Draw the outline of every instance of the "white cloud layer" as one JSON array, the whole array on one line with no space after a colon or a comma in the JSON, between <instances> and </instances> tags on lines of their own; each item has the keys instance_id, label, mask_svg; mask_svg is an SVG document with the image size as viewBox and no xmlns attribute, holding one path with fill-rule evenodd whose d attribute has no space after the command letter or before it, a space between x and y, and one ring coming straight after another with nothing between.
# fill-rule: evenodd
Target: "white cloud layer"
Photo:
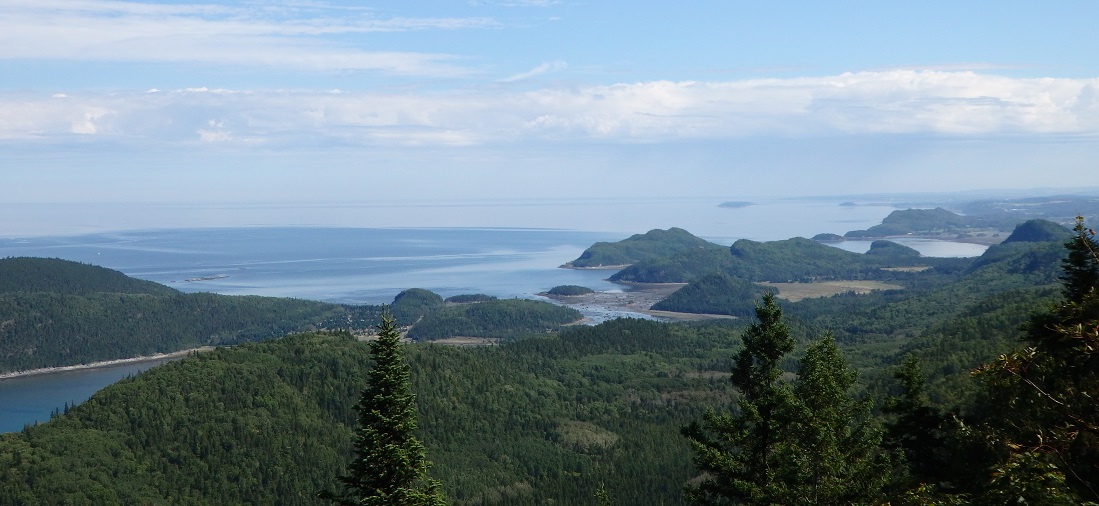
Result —
<instances>
[{"instance_id":1,"label":"white cloud layer","mask_svg":"<svg viewBox=\"0 0 1099 506\"><path fill-rule=\"evenodd\" d=\"M378 18L365 8L333 7L315 3L233 6L206 4L150 4L134 2L95 0L7 0L0 5L0 59L135 62L199 62L220 64L273 66L301 70L375 70L401 74L436 76L456 76L469 74L469 70L454 63L454 55L405 51L384 51L338 42L340 36L384 32L494 28L497 23L487 18Z\"/></svg>"},{"instance_id":2,"label":"white cloud layer","mask_svg":"<svg viewBox=\"0 0 1099 506\"><path fill-rule=\"evenodd\" d=\"M263 144L275 147L301 145L489 145L498 143L591 141L633 143L740 138L761 135L801 137L859 134L930 134L963 136L1017 134L1099 135L1099 79L1023 79L964 72L894 70L816 77L715 82L652 82L506 92L497 89L443 93L406 93L255 91L192 89L159 92L103 93L69 90L38 94L0 93L0 139L54 141L103 139L179 143L204 142Z\"/></svg>"}]
</instances>

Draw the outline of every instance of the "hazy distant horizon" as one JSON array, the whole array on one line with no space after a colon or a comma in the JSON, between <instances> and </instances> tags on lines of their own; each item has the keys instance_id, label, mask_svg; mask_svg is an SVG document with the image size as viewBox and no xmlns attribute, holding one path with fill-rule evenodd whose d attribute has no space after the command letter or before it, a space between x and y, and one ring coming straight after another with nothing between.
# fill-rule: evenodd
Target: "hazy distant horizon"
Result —
<instances>
[{"instance_id":1,"label":"hazy distant horizon","mask_svg":"<svg viewBox=\"0 0 1099 506\"><path fill-rule=\"evenodd\" d=\"M155 229L256 227L443 228L492 228L551 229L632 234L659 228L679 227L706 238L745 238L771 240L828 232L840 234L876 224L894 209L944 207L975 200L1070 195L1099 195L1099 188L1044 188L1028 190L981 190L945 193L886 193L796 197L744 196L694 198L626 197L525 199L478 199L435 201L294 202L280 203L161 203L141 202L55 203L0 203L0 209L9 219L0 224L0 238L63 236ZM826 219L849 216L853 224L846 230L818 230L813 227L819 220L793 212L794 208L804 211L807 205L817 206L815 213L823 213ZM753 203L745 208L721 208L720 204L731 201ZM857 203L855 208L838 208L844 202Z\"/></svg>"},{"instance_id":2,"label":"hazy distant horizon","mask_svg":"<svg viewBox=\"0 0 1099 506\"><path fill-rule=\"evenodd\" d=\"M130 0L19 0L0 3L0 181L6 202L57 203L57 208L33 211L18 233L96 230L152 224L141 216L99 223L63 207L73 202L171 202L206 205L177 216L144 206L160 220L194 226L211 223L330 223L338 220L302 207L300 217L228 211L215 217L210 203L364 202L373 200L435 204L466 201L612 197L749 200L752 195L789 196L967 191L1099 184L1099 30L1099 2L1053 2L1035 6L1009 2L756 2L634 3L615 1L532 0L461 2L313 2ZM476 213L438 213L432 219L461 226L488 226L496 222ZM600 222L590 226L634 228L633 223Z\"/></svg>"}]
</instances>

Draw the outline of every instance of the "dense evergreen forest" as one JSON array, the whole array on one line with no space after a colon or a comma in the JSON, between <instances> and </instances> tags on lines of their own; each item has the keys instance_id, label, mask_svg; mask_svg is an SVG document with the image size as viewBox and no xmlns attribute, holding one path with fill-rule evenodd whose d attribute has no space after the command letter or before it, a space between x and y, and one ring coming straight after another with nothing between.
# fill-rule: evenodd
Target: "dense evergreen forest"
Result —
<instances>
[{"instance_id":1,"label":"dense evergreen forest","mask_svg":"<svg viewBox=\"0 0 1099 506\"><path fill-rule=\"evenodd\" d=\"M226 296L207 293L186 294L156 283L130 278L117 271L59 259L11 258L0 259L0 373L87 363L176 351L205 346L231 345L280 337L289 333L326 329L339 329L369 334L384 308L380 306L340 305L296 299L253 296ZM452 297L452 303L481 303L474 306L449 307L439 295L424 289L408 289L397 295L388 310L408 325L424 320L424 327L411 334L411 338L438 339L456 336L506 338L550 331L582 318L576 311L540 301L498 301L493 297L475 294ZM445 317L430 316L445 311Z\"/></svg>"},{"instance_id":2,"label":"dense evergreen forest","mask_svg":"<svg viewBox=\"0 0 1099 506\"><path fill-rule=\"evenodd\" d=\"M812 281L828 279L868 279L885 280L895 278L894 269L916 267L930 267L952 263L952 259L921 257L912 249L887 241L876 241L867 254L850 252L804 238L794 238L780 241L759 242L743 239L726 248L694 248L639 260L627 266L610 276L610 281L644 283L679 283L690 282L718 271L746 281Z\"/></svg>"},{"instance_id":3,"label":"dense evergreen forest","mask_svg":"<svg viewBox=\"0 0 1099 506\"><path fill-rule=\"evenodd\" d=\"M347 322L349 311L337 305L293 299L248 296L234 297L202 293L186 294L155 283L130 278L116 271L57 259L7 258L0 262L0 372L69 365L168 352L208 345L224 345L279 337L288 333L326 327L336 322Z\"/></svg>"},{"instance_id":4,"label":"dense evergreen forest","mask_svg":"<svg viewBox=\"0 0 1099 506\"><path fill-rule=\"evenodd\" d=\"M420 439L448 502L459 504L659 504L708 503L821 504L1082 504L1099 500L1099 407L1094 401L1099 384L1099 260L1094 233L1078 220L1074 231L1038 221L1021 224L1009 238L976 259L925 259L885 244L879 258L851 260L844 254L818 258L789 279L812 280L863 273L899 283L900 289L787 302L738 273L765 267L779 273L810 260L811 242L745 243L723 251L739 259L739 271L710 271L686 287L680 303L726 301L741 318L684 324L622 319L506 341L500 346L461 348L425 343L405 345L401 350L410 365ZM321 504L316 494L334 487L352 457L357 404L373 362L366 342L347 331L308 332L274 340L222 348L156 368L108 388L45 424L0 437L0 504ZM542 311L478 296L456 306L425 290L408 290L395 299L392 313L404 322L454 321L453 328L470 329L463 319L489 308L505 330L510 316ZM378 315L362 307L339 317L365 320Z\"/></svg>"},{"instance_id":5,"label":"dense evergreen forest","mask_svg":"<svg viewBox=\"0 0 1099 506\"><path fill-rule=\"evenodd\" d=\"M541 504L552 499L564 504L586 503L601 483L624 504L641 504L655 498L671 505L681 501L680 485L694 472L677 428L701 414L703 405L726 403L730 394L724 384L736 333L726 328L689 328L639 320L620 320L593 327L577 328L558 336L522 340L498 347L458 348L433 345L406 346L419 415L420 435L447 497L455 504ZM314 494L334 486L350 458L350 428L355 422L354 406L371 365L367 345L346 334L311 334L203 353L152 370L108 388L46 424L0 437L0 466L8 470L0 480L0 504L180 504L321 504Z\"/></svg>"},{"instance_id":6,"label":"dense evergreen forest","mask_svg":"<svg viewBox=\"0 0 1099 506\"><path fill-rule=\"evenodd\" d=\"M417 322L408 332L408 337L417 340L429 341L451 337L481 337L502 339L523 337L527 334L542 334L553 331L564 325L580 321L584 316L575 309L532 300L511 299L513 300L494 300L449 307L430 313Z\"/></svg>"}]
</instances>

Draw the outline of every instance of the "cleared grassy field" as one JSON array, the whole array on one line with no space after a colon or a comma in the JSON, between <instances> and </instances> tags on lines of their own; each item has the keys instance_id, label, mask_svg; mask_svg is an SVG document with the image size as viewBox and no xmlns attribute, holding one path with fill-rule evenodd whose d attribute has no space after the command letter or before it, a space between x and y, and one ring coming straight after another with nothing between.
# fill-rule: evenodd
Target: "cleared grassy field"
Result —
<instances>
[{"instance_id":1,"label":"cleared grassy field","mask_svg":"<svg viewBox=\"0 0 1099 506\"><path fill-rule=\"evenodd\" d=\"M778 283L764 282L759 284L776 288L778 292L777 297L793 302L807 298L824 297L849 292L853 292L861 294L877 290L883 290L902 289L902 286L875 281L859 280L836 280L811 283Z\"/></svg>"}]
</instances>

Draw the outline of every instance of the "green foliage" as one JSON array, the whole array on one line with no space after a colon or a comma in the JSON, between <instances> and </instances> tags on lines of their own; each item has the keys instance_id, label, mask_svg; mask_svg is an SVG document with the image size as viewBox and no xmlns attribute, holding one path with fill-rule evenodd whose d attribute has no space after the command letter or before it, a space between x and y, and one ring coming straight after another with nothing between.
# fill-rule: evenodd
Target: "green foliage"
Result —
<instances>
[{"instance_id":1,"label":"green foliage","mask_svg":"<svg viewBox=\"0 0 1099 506\"><path fill-rule=\"evenodd\" d=\"M469 303L475 303L496 300L498 297L484 294L462 294L445 298L446 303L462 304Z\"/></svg>"},{"instance_id":2,"label":"green foliage","mask_svg":"<svg viewBox=\"0 0 1099 506\"><path fill-rule=\"evenodd\" d=\"M90 293L83 295L46 292L0 294L0 371L18 370L93 362L175 351L199 346L229 344L279 337L288 333L328 326L347 327L347 311L336 305L292 299L249 296L224 296L204 293L159 295L119 293Z\"/></svg>"},{"instance_id":3,"label":"green foliage","mask_svg":"<svg viewBox=\"0 0 1099 506\"><path fill-rule=\"evenodd\" d=\"M879 259L829 246L805 238L794 238L786 240L761 243L744 239L736 241L729 249L735 261L728 271L733 276L747 280L783 282L794 281L810 281L818 279L877 279L883 275L879 267L892 266L890 262L883 263Z\"/></svg>"},{"instance_id":4,"label":"green foliage","mask_svg":"<svg viewBox=\"0 0 1099 506\"><path fill-rule=\"evenodd\" d=\"M721 247L725 276L707 276L709 298L721 299L747 282L735 270L785 276L888 276L906 290L808 300L786 305L788 322L768 295L740 345L737 320L681 325L622 319L489 347L455 348L420 343L403 348L417 402L415 433L436 462L430 473L455 504L580 504L612 498L617 504L681 504L680 484L691 483L694 499L753 498L786 504L867 502L882 489L883 457L863 393L898 399L886 407L887 448L895 451L891 504L1000 504L1021 499L1032 504L1082 502L1095 482L1096 358L1099 313L1094 236L1079 222L1063 270L1057 267L1064 250L1056 242L1019 240L991 248L981 259L920 259L934 268L918 273L886 273L879 268L911 260L910 253L883 244L876 255L837 256L816 266L799 240L739 244L740 258ZM354 453L355 405L374 362L367 345L340 333L302 335L199 354L119 383L47 423L0 439L0 504L318 504L316 493L332 485ZM263 298L225 298L208 294L10 292L1 295L0 336L78 336L37 345L37 355L59 345L83 352L109 341L121 349L156 348L159 336L203 336L199 341L232 343L301 328L356 328L378 316L378 309ZM446 307L436 294L412 289L395 300L423 326L471 332L491 326L504 338L557 326L523 320L544 309L527 301L497 301ZM985 368L988 386L978 404L968 371L1003 354L1022 337L1026 347ZM811 345L799 363L796 337L827 331L838 337ZM885 377L907 352L920 359L928 372L927 384L914 358L902 363L899 388ZM1032 311L1055 297L1060 274L1064 299L1031 319ZM0 346L5 354L35 340L8 338ZM700 419L687 430L691 449L675 437L676 428ZM704 413L702 406L735 407L729 414Z\"/></svg>"},{"instance_id":5,"label":"green foliage","mask_svg":"<svg viewBox=\"0 0 1099 506\"><path fill-rule=\"evenodd\" d=\"M866 230L851 231L844 235L849 238L896 236L910 234L937 234L947 232L963 232L972 228L984 228L995 225L980 217L972 217L962 216L940 207L933 209L918 209L896 210L883 219L881 224L873 226Z\"/></svg>"},{"instance_id":6,"label":"green foliage","mask_svg":"<svg viewBox=\"0 0 1099 506\"><path fill-rule=\"evenodd\" d=\"M135 279L113 270L66 260L38 258L19 257L0 259L0 293L20 292L25 293L47 292L74 295L88 295L96 293L115 293L166 296L177 295L178 291L154 282Z\"/></svg>"},{"instance_id":7,"label":"green foliage","mask_svg":"<svg viewBox=\"0 0 1099 506\"><path fill-rule=\"evenodd\" d=\"M608 278L611 282L661 283L683 283L692 281L704 275L716 272L723 272L729 268L733 260L725 247L716 249L694 249L682 252L678 254L639 261L617 272Z\"/></svg>"},{"instance_id":8,"label":"green foliage","mask_svg":"<svg viewBox=\"0 0 1099 506\"><path fill-rule=\"evenodd\" d=\"M696 250L722 250L722 247L699 238L682 229L672 228L666 230L655 229L643 234L637 234L616 243L599 242L586 249L577 259L565 265L572 267L590 267L613 266L631 264L641 261L671 256Z\"/></svg>"},{"instance_id":9,"label":"green foliage","mask_svg":"<svg viewBox=\"0 0 1099 506\"><path fill-rule=\"evenodd\" d=\"M1050 469L1064 474L1071 493L1099 501L1099 407L1094 394L1099 391L1099 247L1093 231L1084 226L1082 217L1077 217L1073 235L1065 245L1068 254L1062 263L1063 300L1045 312L1035 315L1027 327L1026 347L1001 357L980 371L988 387L985 402L988 410L1001 416L1003 421L994 428L1006 441L1005 446L1009 457L1000 467L1011 476L1020 472L1029 475L1040 473L1049 484ZM993 483L992 491L1001 489L1007 485Z\"/></svg>"},{"instance_id":10,"label":"green foliage","mask_svg":"<svg viewBox=\"0 0 1099 506\"><path fill-rule=\"evenodd\" d=\"M358 414L358 424L353 437L354 457L348 467L348 474L339 478L348 491L342 496L332 496L333 500L343 505L412 506L445 504L437 481L426 478L430 464L426 459L424 445L413 435L416 428L415 396L410 389L410 368L401 355L400 335L392 315L383 312L376 339L370 342L370 354L374 364L367 376L367 384L356 407Z\"/></svg>"},{"instance_id":11,"label":"green foliage","mask_svg":"<svg viewBox=\"0 0 1099 506\"><path fill-rule=\"evenodd\" d=\"M968 373L974 368L1010 350L1021 335L1019 329L1033 311L1054 295L1059 261L1058 245L1051 243L1015 243L992 247L980 258L954 260L956 266L949 269L934 268L896 279L907 287L902 291L885 291L862 295L803 300L786 306L791 318L819 331L834 333L839 342L852 346L848 353L866 354L856 362L878 395L889 376L878 366L883 363L898 363L907 352L917 355L926 366L929 377L927 391L932 403L942 403L954 407L969 403L979 390Z\"/></svg>"},{"instance_id":12,"label":"green foliage","mask_svg":"<svg viewBox=\"0 0 1099 506\"><path fill-rule=\"evenodd\" d=\"M771 294L765 294L756 310L757 320L742 334L744 345L734 359L731 382L740 394L735 415L707 410L702 424L694 422L681 430L695 452L695 464L701 474L698 480L687 485L685 490L689 501L700 504L720 504L746 502L754 504L781 504L786 496L786 484L779 473L787 458L784 452L794 411L794 397L788 384L781 380L780 360L794 350L795 343Z\"/></svg>"},{"instance_id":13,"label":"green foliage","mask_svg":"<svg viewBox=\"0 0 1099 506\"><path fill-rule=\"evenodd\" d=\"M811 239L816 241L823 242L839 242L844 240L844 237L840 235L832 233L821 233L814 235Z\"/></svg>"},{"instance_id":14,"label":"green foliage","mask_svg":"<svg viewBox=\"0 0 1099 506\"><path fill-rule=\"evenodd\" d=\"M1003 244L1018 242L1064 242L1070 234L1068 230L1057 224L1047 220L1037 219L1033 219L1017 225L1011 235L1003 241Z\"/></svg>"},{"instance_id":15,"label":"green foliage","mask_svg":"<svg viewBox=\"0 0 1099 506\"><path fill-rule=\"evenodd\" d=\"M48 423L3 436L0 451L0 504L316 504L316 493L334 480L347 458L346 449L350 447L350 421L344 421L365 375L366 349L347 334L298 336L268 343L250 344L194 355L110 386Z\"/></svg>"},{"instance_id":16,"label":"green foliage","mask_svg":"<svg viewBox=\"0 0 1099 506\"><path fill-rule=\"evenodd\" d=\"M613 503L606 490L603 484L601 484L596 492L595 497L597 506L612 506Z\"/></svg>"},{"instance_id":17,"label":"green foliage","mask_svg":"<svg viewBox=\"0 0 1099 506\"><path fill-rule=\"evenodd\" d=\"M428 290L417 288L401 291L395 298L390 308L393 316L397 320L411 325L423 317L443 308L445 304L441 296Z\"/></svg>"},{"instance_id":18,"label":"green foliage","mask_svg":"<svg viewBox=\"0 0 1099 506\"><path fill-rule=\"evenodd\" d=\"M1063 313L1071 313L1067 316L1074 318L1086 318L1093 316L1085 306L1099 296L1096 292L1099 291L1099 245L1096 241L1094 231L1085 227L1082 217L1078 216L1073 230L1074 234L1065 244L1067 255L1062 261L1062 271L1063 293L1068 304L1059 311Z\"/></svg>"},{"instance_id":19,"label":"green foliage","mask_svg":"<svg viewBox=\"0 0 1099 506\"><path fill-rule=\"evenodd\" d=\"M764 286L734 278L722 273L715 273L703 277L693 283L688 284L652 306L654 310L712 314L724 314L742 317L751 316L754 311L754 301L770 290Z\"/></svg>"},{"instance_id":20,"label":"green foliage","mask_svg":"<svg viewBox=\"0 0 1099 506\"><path fill-rule=\"evenodd\" d=\"M543 334L583 318L582 314L574 309L541 301L517 299L487 301L475 304L448 307L426 315L409 330L408 335L410 339L426 341L456 337L512 338L534 334Z\"/></svg>"},{"instance_id":21,"label":"green foliage","mask_svg":"<svg viewBox=\"0 0 1099 506\"><path fill-rule=\"evenodd\" d=\"M893 488L903 490L906 497L901 503L931 504L934 497L949 504L949 497L970 497L987 478L986 471L994 462L994 457L982 440L975 439L958 416L931 405L924 392L925 381L919 357L908 355L894 373L894 378L899 382L900 392L887 398L883 411L888 416L885 446L894 451L899 458L894 473Z\"/></svg>"},{"instance_id":22,"label":"green foliage","mask_svg":"<svg viewBox=\"0 0 1099 506\"><path fill-rule=\"evenodd\" d=\"M548 295L557 296L577 296L589 294L595 292L591 289L586 287L575 285L561 285L551 288L547 293Z\"/></svg>"},{"instance_id":23,"label":"green foliage","mask_svg":"<svg viewBox=\"0 0 1099 506\"><path fill-rule=\"evenodd\" d=\"M695 452L695 463L702 475L685 487L689 501L701 504L869 504L880 498L890 470L887 456L880 446L881 434L870 414L871 402L850 397L857 376L844 361L834 340L829 336L811 345L800 362L798 378L791 389L778 364L796 345L770 293L757 309L757 321L743 333L744 346L734 360L731 381L740 394L735 414L707 411L701 424L693 423L682 430Z\"/></svg>"},{"instance_id":24,"label":"green foliage","mask_svg":"<svg viewBox=\"0 0 1099 506\"><path fill-rule=\"evenodd\" d=\"M660 282L690 282L713 272L723 272L733 277L749 281L771 281L775 282L827 280L832 279L894 279L896 274L882 269L886 267L905 267L914 265L933 266L950 262L950 260L920 257L905 247L891 243L879 243L872 254L862 254L847 251L804 238L793 238L788 240L761 242L739 239L725 252L710 249L686 251L678 254L638 262L611 276L610 281L621 281L655 283Z\"/></svg>"},{"instance_id":25,"label":"green foliage","mask_svg":"<svg viewBox=\"0 0 1099 506\"><path fill-rule=\"evenodd\" d=\"M784 483L788 491L785 504L869 504L876 501L888 480L890 469L889 458L881 448L881 432L870 415L872 403L869 399L857 400L850 396L858 375L848 367L831 335L811 344L801 362L794 392L796 399L790 433L784 436L789 440L785 463Z\"/></svg>"},{"instance_id":26,"label":"green foliage","mask_svg":"<svg viewBox=\"0 0 1099 506\"><path fill-rule=\"evenodd\" d=\"M980 503L990 506L1006 504L1017 504L1051 506L1079 506L1096 505L1093 501L1084 502L1067 487L1065 474L1058 466L1049 460L1045 451L1024 451L1011 454L1008 460L994 470L993 477L986 493L980 497Z\"/></svg>"},{"instance_id":27,"label":"green foliage","mask_svg":"<svg viewBox=\"0 0 1099 506\"><path fill-rule=\"evenodd\" d=\"M416 395L418 436L435 462L430 475L443 483L443 491L454 504L589 504L601 484L617 504L682 503L681 485L691 474L689 450L675 437L677 427L702 415L700 405L729 402L724 379L737 339L726 327L683 327L642 320L616 320L594 327L578 327L557 335L490 347L464 348L414 344L401 350L410 365L412 390ZM352 429L358 425L353 411L372 365L368 345L342 334L308 334L213 351L155 368L100 391L88 401L42 425L0 437L0 504L241 504L321 504L316 492L332 487L352 456Z\"/></svg>"},{"instance_id":28,"label":"green foliage","mask_svg":"<svg viewBox=\"0 0 1099 506\"><path fill-rule=\"evenodd\" d=\"M888 240L874 240L866 254L872 257L882 257L898 259L902 259L911 261L922 256L917 250Z\"/></svg>"}]
</instances>

